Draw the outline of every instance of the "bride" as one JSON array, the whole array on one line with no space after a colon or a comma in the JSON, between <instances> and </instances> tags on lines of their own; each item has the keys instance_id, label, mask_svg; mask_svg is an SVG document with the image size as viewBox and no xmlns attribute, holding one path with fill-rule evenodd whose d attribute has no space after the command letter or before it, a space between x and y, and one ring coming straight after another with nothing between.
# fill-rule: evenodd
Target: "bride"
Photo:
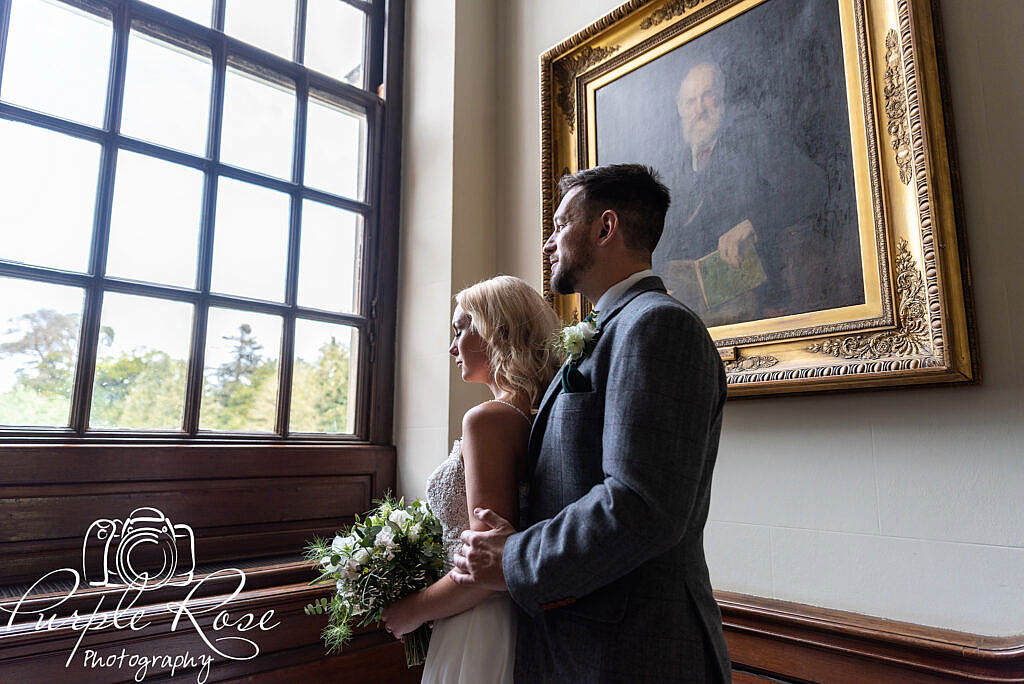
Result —
<instances>
[{"instance_id":1,"label":"bride","mask_svg":"<svg viewBox=\"0 0 1024 684\"><path fill-rule=\"evenodd\" d=\"M445 570L451 570L452 556L461 547L460 534L466 529L486 529L486 525L467 513L477 507L490 509L507 520L519 520L518 483L522 481L531 424L531 408L535 406L557 370L558 360L550 349L549 340L560 324L557 317L540 295L520 278L499 275L459 292L452 322L453 340L449 350L465 381L486 384L495 397L467 411L463 419L461 440L456 440L450 455L427 480L426 495L430 506L442 523L446 557ZM398 638L428 621L435 621L421 682L470 683L512 682L515 653L516 608L507 594L456 585L447 574L431 586L387 607L382 615L388 630Z\"/></svg>"}]
</instances>

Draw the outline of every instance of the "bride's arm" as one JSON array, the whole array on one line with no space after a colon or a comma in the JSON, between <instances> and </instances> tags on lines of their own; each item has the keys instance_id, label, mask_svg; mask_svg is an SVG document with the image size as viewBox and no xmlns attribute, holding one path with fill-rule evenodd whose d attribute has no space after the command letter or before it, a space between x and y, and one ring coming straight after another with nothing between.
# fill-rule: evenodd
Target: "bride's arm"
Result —
<instances>
[{"instance_id":1,"label":"bride's arm","mask_svg":"<svg viewBox=\"0 0 1024 684\"><path fill-rule=\"evenodd\" d=\"M466 412L463 420L462 457L464 461L467 499L471 530L484 530L488 527L471 513L475 508L489 508L507 520L518 520L518 492L517 479L518 465L526 449L528 432L521 417L510 413L499 404L484 403ZM425 622L451 616L473 608L495 592L457 585L446 575L427 588L387 607L383 615L386 624L396 637L413 630Z\"/></svg>"}]
</instances>

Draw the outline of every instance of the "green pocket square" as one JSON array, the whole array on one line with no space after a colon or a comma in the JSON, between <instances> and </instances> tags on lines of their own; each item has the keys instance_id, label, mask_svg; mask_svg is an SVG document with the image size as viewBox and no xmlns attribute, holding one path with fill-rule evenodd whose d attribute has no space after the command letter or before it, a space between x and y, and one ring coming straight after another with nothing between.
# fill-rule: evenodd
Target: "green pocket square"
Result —
<instances>
[{"instance_id":1,"label":"green pocket square","mask_svg":"<svg viewBox=\"0 0 1024 684\"><path fill-rule=\"evenodd\" d=\"M565 393L588 392L593 391L591 384L588 378L580 372L572 362L571 362L562 367L561 378L562 391Z\"/></svg>"}]
</instances>

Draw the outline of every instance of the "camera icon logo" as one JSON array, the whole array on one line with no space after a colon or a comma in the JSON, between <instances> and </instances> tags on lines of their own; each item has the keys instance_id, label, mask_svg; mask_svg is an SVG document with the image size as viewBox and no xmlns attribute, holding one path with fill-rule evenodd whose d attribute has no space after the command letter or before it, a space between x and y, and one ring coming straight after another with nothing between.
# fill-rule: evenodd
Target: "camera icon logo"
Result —
<instances>
[{"instance_id":1,"label":"camera icon logo","mask_svg":"<svg viewBox=\"0 0 1024 684\"><path fill-rule=\"evenodd\" d=\"M85 581L92 587L125 585L144 590L150 590L166 585L183 586L192 582L195 569L194 536L192 527L182 524L173 525L164 513L157 508L144 507L136 509L124 522L118 519L98 519L90 525L83 542L83 568Z\"/></svg>"}]
</instances>

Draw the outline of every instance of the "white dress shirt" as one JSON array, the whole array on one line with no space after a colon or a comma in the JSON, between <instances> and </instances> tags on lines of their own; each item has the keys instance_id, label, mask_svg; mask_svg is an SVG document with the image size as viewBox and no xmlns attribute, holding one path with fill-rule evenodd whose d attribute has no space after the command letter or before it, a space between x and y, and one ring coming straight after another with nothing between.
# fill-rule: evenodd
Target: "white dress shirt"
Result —
<instances>
[{"instance_id":1,"label":"white dress shirt","mask_svg":"<svg viewBox=\"0 0 1024 684\"><path fill-rule=\"evenodd\" d=\"M598 323L600 324L601 318L601 314L607 313L607 308L622 294L635 284L644 278L654 276L654 272L650 269L646 269L633 274L613 285L601 296L594 307L598 312Z\"/></svg>"}]
</instances>

